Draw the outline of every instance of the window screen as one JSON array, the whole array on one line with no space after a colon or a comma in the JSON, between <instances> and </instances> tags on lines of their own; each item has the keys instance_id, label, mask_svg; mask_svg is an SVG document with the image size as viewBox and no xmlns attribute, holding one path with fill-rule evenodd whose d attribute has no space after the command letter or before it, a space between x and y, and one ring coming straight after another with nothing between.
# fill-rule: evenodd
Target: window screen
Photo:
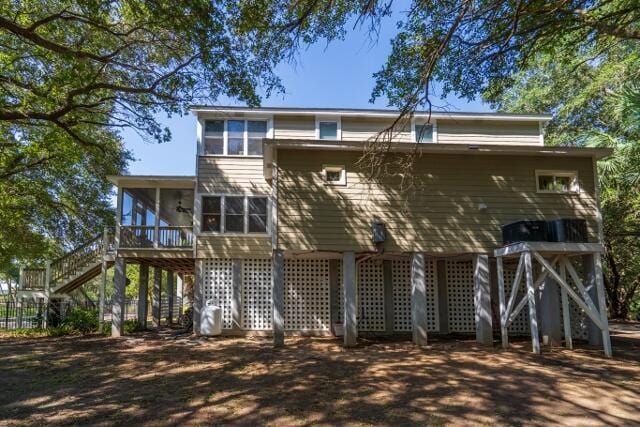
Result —
<instances>
[{"instance_id":1,"label":"window screen","mask_svg":"<svg viewBox=\"0 0 640 427\"><path fill-rule=\"evenodd\" d=\"M221 196L214 197L208 196L202 198L202 232L221 232Z\"/></svg>"},{"instance_id":2,"label":"window screen","mask_svg":"<svg viewBox=\"0 0 640 427\"><path fill-rule=\"evenodd\" d=\"M337 139L337 122L319 122L319 139Z\"/></svg>"},{"instance_id":3,"label":"window screen","mask_svg":"<svg viewBox=\"0 0 640 427\"><path fill-rule=\"evenodd\" d=\"M205 154L211 154L222 155L224 152L224 120L212 120L205 122L204 151Z\"/></svg>"}]
</instances>

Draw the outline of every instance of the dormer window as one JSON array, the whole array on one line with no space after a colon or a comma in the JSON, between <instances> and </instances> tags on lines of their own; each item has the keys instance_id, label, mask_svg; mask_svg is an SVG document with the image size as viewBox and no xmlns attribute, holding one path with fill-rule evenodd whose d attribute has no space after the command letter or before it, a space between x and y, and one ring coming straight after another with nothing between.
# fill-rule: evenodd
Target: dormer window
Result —
<instances>
[{"instance_id":1,"label":"dormer window","mask_svg":"<svg viewBox=\"0 0 640 427\"><path fill-rule=\"evenodd\" d=\"M203 148L203 154L208 155L251 156L262 156L262 140L268 136L269 120L256 120L230 119L228 120L206 120L204 124Z\"/></svg>"},{"instance_id":2,"label":"dormer window","mask_svg":"<svg viewBox=\"0 0 640 427\"><path fill-rule=\"evenodd\" d=\"M316 139L325 140L341 140L341 122L339 118L333 117L316 117Z\"/></svg>"}]
</instances>

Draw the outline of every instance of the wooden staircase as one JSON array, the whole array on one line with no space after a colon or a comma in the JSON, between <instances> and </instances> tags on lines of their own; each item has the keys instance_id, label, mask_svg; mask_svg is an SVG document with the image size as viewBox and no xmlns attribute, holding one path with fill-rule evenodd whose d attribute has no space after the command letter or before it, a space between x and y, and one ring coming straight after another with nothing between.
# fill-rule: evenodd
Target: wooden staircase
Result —
<instances>
[{"instance_id":1,"label":"wooden staircase","mask_svg":"<svg viewBox=\"0 0 640 427\"><path fill-rule=\"evenodd\" d=\"M31 295L41 295L46 298L52 295L63 295L71 292L101 274L104 265L105 270L114 263L113 235L106 231L104 233L61 257L48 263L45 268L25 268L21 269L19 286L18 290L25 296Z\"/></svg>"}]
</instances>

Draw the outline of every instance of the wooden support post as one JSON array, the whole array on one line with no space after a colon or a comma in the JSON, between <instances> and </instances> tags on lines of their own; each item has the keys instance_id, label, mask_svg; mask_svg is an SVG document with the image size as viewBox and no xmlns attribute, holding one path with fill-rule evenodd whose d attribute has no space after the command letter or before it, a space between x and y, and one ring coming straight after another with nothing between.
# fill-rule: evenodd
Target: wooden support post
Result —
<instances>
[{"instance_id":1,"label":"wooden support post","mask_svg":"<svg viewBox=\"0 0 640 427\"><path fill-rule=\"evenodd\" d=\"M152 292L152 323L155 328L159 328L161 323L161 299L162 295L161 291L162 281L162 269L159 267L154 267L154 280Z\"/></svg>"},{"instance_id":2,"label":"wooden support post","mask_svg":"<svg viewBox=\"0 0 640 427\"><path fill-rule=\"evenodd\" d=\"M412 326L412 335L414 344L421 346L425 346L428 344L427 340L428 320L427 311L426 288L425 263L425 258L423 253L413 253L411 263L411 304Z\"/></svg>"},{"instance_id":3,"label":"wooden support post","mask_svg":"<svg viewBox=\"0 0 640 427\"><path fill-rule=\"evenodd\" d=\"M104 319L105 306L106 290L107 280L108 262L103 255L101 266L101 273L100 278L98 302L99 310L98 320L99 326L99 330L102 334L103 329Z\"/></svg>"},{"instance_id":4,"label":"wooden support post","mask_svg":"<svg viewBox=\"0 0 640 427\"><path fill-rule=\"evenodd\" d=\"M126 264L125 259L121 257L117 257L115 260L114 271L114 292L112 310L112 322L111 337L119 337L124 334L125 300L126 278Z\"/></svg>"},{"instance_id":5,"label":"wooden support post","mask_svg":"<svg viewBox=\"0 0 640 427\"><path fill-rule=\"evenodd\" d=\"M570 349L573 349L572 337L571 324L571 319L568 296L567 292L564 286L560 286L561 295L561 299L563 318L564 331L565 341L565 346ZM559 264L559 274L562 280L566 282L566 271L564 263L560 262Z\"/></svg>"},{"instance_id":6,"label":"wooden support post","mask_svg":"<svg viewBox=\"0 0 640 427\"><path fill-rule=\"evenodd\" d=\"M582 270L583 282L589 296L599 311L598 303L597 290L595 279L595 271L594 260L592 254L582 256ZM589 318L586 318L587 338L590 346L603 346L601 329Z\"/></svg>"},{"instance_id":7,"label":"wooden support post","mask_svg":"<svg viewBox=\"0 0 640 427\"><path fill-rule=\"evenodd\" d=\"M533 280L533 273L531 253L528 251L523 253L524 259L527 294L528 303L532 343L532 349L534 353L539 354L540 352L540 344L537 315L535 291Z\"/></svg>"},{"instance_id":8,"label":"wooden support post","mask_svg":"<svg viewBox=\"0 0 640 427\"><path fill-rule=\"evenodd\" d=\"M232 259L232 283L231 308L232 322L231 329L235 331L240 331L242 328L242 259Z\"/></svg>"},{"instance_id":9,"label":"wooden support post","mask_svg":"<svg viewBox=\"0 0 640 427\"><path fill-rule=\"evenodd\" d=\"M448 310L448 302L446 266L446 261L440 260L436 262L437 278L437 294L438 316L438 330L440 333L447 334L449 333Z\"/></svg>"},{"instance_id":10,"label":"wooden support post","mask_svg":"<svg viewBox=\"0 0 640 427\"><path fill-rule=\"evenodd\" d=\"M490 347L493 343L492 316L491 307L489 261L487 255L479 254L475 254L473 258L474 278L474 291L475 295L474 300L475 310L476 338L477 342Z\"/></svg>"},{"instance_id":11,"label":"wooden support post","mask_svg":"<svg viewBox=\"0 0 640 427\"><path fill-rule=\"evenodd\" d=\"M500 326L502 345L503 348L508 348L508 335L507 322L506 303L505 292L503 258L499 255L496 259L496 272L498 284L498 292L500 308Z\"/></svg>"},{"instance_id":12,"label":"wooden support post","mask_svg":"<svg viewBox=\"0 0 640 427\"><path fill-rule=\"evenodd\" d=\"M200 259L195 260L194 279L194 289L193 293L194 295L192 304L193 310L193 331L195 335L201 335L201 315L204 303L203 297L204 275L204 260Z\"/></svg>"},{"instance_id":13,"label":"wooden support post","mask_svg":"<svg viewBox=\"0 0 640 427\"><path fill-rule=\"evenodd\" d=\"M383 260L383 275L384 297L385 328L385 334L393 334L394 330L394 317L393 284L393 262L390 260Z\"/></svg>"},{"instance_id":14,"label":"wooden support post","mask_svg":"<svg viewBox=\"0 0 640 427\"><path fill-rule=\"evenodd\" d=\"M542 289L540 301L541 305L540 309L541 313L541 325L543 340L543 344L551 346L561 346L562 327L560 319L560 297L558 285L552 277L548 277L545 281ZM562 266L562 261L557 264Z\"/></svg>"},{"instance_id":15,"label":"wooden support post","mask_svg":"<svg viewBox=\"0 0 640 427\"><path fill-rule=\"evenodd\" d=\"M355 346L357 343L357 286L356 271L355 252L343 252L343 287L344 309L343 318L344 340L344 346L347 347Z\"/></svg>"},{"instance_id":16,"label":"wooden support post","mask_svg":"<svg viewBox=\"0 0 640 427\"><path fill-rule=\"evenodd\" d=\"M171 270L167 270L167 299L168 305L167 320L167 324L171 325L173 323L174 315L174 295L175 287L174 272Z\"/></svg>"},{"instance_id":17,"label":"wooden support post","mask_svg":"<svg viewBox=\"0 0 640 427\"><path fill-rule=\"evenodd\" d=\"M284 346L284 334L285 330L284 319L284 251L276 249L273 250L272 273L272 288L273 310L273 338L275 347L279 347Z\"/></svg>"},{"instance_id":18,"label":"wooden support post","mask_svg":"<svg viewBox=\"0 0 640 427\"><path fill-rule=\"evenodd\" d=\"M45 294L44 302L43 319L43 327L46 328L48 327L48 321L49 315L48 310L50 298L52 275L52 268L51 266L52 264L49 260L46 264L44 295ZM99 319L99 331L103 330L101 327L102 325Z\"/></svg>"},{"instance_id":19,"label":"wooden support post","mask_svg":"<svg viewBox=\"0 0 640 427\"><path fill-rule=\"evenodd\" d=\"M604 287L603 278L601 259L600 253L594 253L593 256L594 271L597 293L597 298L601 322L603 326L601 332L604 352L607 357L612 357L612 351L609 328L605 291Z\"/></svg>"},{"instance_id":20,"label":"wooden support post","mask_svg":"<svg viewBox=\"0 0 640 427\"><path fill-rule=\"evenodd\" d=\"M148 305L148 293L149 271L149 264L142 263L139 267L139 289L138 296L137 319L139 327L143 329L147 329Z\"/></svg>"},{"instance_id":21,"label":"wooden support post","mask_svg":"<svg viewBox=\"0 0 640 427\"><path fill-rule=\"evenodd\" d=\"M329 261L329 284L330 306L330 330L333 336L337 336L336 329L336 325L339 319L339 299L342 297L339 293L339 283L338 260L334 259Z\"/></svg>"}]
</instances>

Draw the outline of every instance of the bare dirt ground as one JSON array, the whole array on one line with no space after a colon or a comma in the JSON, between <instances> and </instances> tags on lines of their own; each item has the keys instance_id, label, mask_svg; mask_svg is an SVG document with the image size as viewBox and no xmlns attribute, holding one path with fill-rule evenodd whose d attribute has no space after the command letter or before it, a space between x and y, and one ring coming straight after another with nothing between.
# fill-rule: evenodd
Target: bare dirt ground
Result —
<instances>
[{"instance_id":1,"label":"bare dirt ground","mask_svg":"<svg viewBox=\"0 0 640 427\"><path fill-rule=\"evenodd\" d=\"M614 359L605 359L600 350L578 344L577 350L547 349L539 357L529 353L530 345L525 341L516 342L509 351L477 347L472 340L435 340L429 348L419 349L404 341L368 341L354 349L343 350L336 339L289 338L284 349L273 349L268 338L222 338L205 341L165 339L162 335L149 333L118 340L98 337L80 337L32 339L0 338L0 425L65 424L81 425L254 424L403 424L512 424L627 425L640 424L640 327L628 325L614 331Z\"/></svg>"}]
</instances>

